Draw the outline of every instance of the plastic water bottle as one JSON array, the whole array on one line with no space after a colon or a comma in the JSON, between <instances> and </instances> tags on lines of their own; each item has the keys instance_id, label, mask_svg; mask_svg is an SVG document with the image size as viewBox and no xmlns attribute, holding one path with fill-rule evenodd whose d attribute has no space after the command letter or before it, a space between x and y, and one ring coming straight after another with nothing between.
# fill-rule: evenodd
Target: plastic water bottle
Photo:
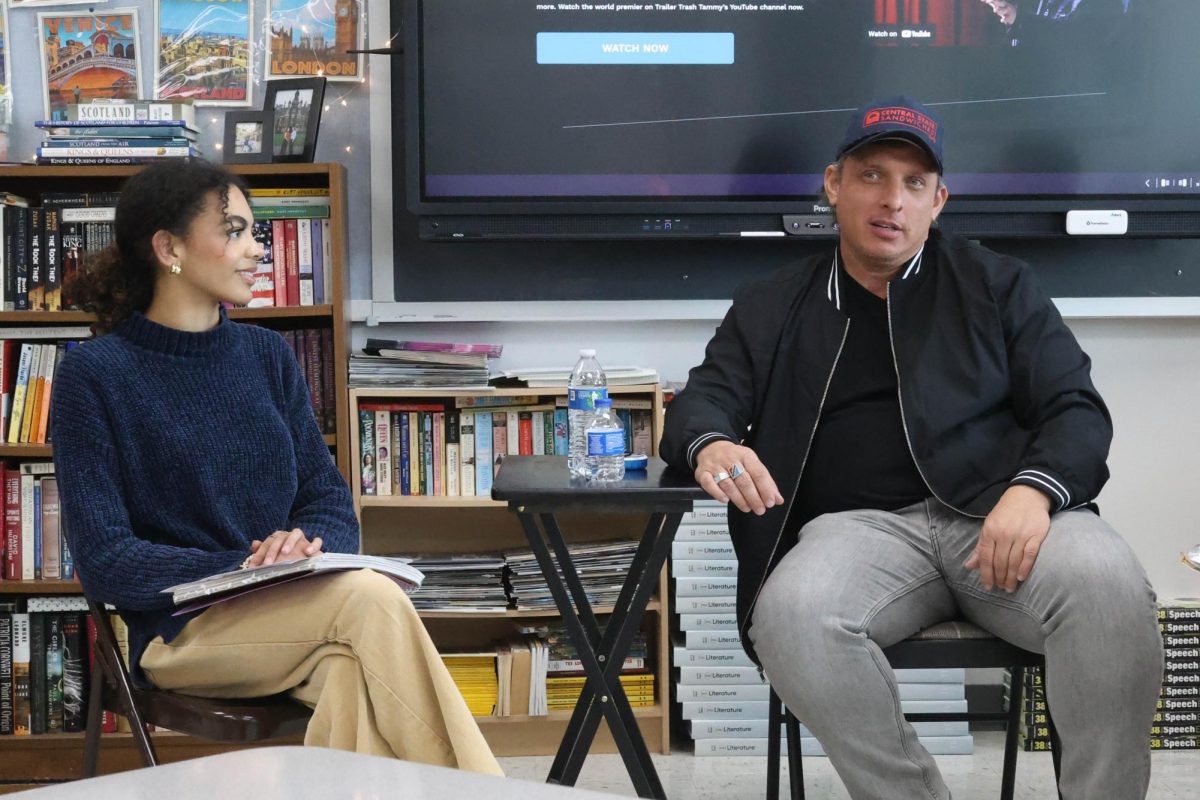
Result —
<instances>
[{"instance_id":1,"label":"plastic water bottle","mask_svg":"<svg viewBox=\"0 0 1200 800\"><path fill-rule=\"evenodd\" d=\"M587 456L586 461L590 479L595 482L613 482L622 480L625 473L624 457L625 453L625 436L622 422L612 409L612 400L606 397L595 401L595 410L586 429L587 445Z\"/></svg>"},{"instance_id":2,"label":"plastic water bottle","mask_svg":"<svg viewBox=\"0 0 1200 800\"><path fill-rule=\"evenodd\" d=\"M586 429L597 399L607 399L606 376L595 357L595 349L581 349L579 358L571 374L568 384L568 467L572 477L590 477L590 471L586 464L587 447L586 438Z\"/></svg>"}]
</instances>

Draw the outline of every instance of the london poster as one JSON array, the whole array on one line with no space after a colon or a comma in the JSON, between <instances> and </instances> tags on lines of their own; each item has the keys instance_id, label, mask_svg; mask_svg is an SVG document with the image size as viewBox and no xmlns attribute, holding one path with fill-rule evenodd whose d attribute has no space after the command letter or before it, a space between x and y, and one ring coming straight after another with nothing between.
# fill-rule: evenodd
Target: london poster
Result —
<instances>
[{"instance_id":1,"label":"london poster","mask_svg":"<svg viewBox=\"0 0 1200 800\"><path fill-rule=\"evenodd\" d=\"M362 31L360 16L362 5L358 0L268 0L268 27L264 74L267 79L312 76L323 76L330 81L357 81L362 77L362 54L347 54L346 50L361 47Z\"/></svg>"}]
</instances>

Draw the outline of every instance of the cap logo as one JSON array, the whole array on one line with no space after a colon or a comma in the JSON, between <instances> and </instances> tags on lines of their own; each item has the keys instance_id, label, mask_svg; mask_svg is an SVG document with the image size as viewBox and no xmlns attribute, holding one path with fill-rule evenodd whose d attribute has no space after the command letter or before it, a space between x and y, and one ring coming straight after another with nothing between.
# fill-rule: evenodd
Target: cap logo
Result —
<instances>
[{"instance_id":1,"label":"cap logo","mask_svg":"<svg viewBox=\"0 0 1200 800\"><path fill-rule=\"evenodd\" d=\"M873 109L865 115L863 124L864 128L880 124L896 124L906 126L918 131L929 138L932 142L937 142L937 124L929 117L912 109L901 107L886 107L888 108Z\"/></svg>"}]
</instances>

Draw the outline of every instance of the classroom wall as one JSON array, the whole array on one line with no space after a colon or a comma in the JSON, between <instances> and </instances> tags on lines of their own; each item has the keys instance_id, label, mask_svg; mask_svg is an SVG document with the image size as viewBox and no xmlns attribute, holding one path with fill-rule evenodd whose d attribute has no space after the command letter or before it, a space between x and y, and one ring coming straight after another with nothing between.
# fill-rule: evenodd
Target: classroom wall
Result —
<instances>
[{"instance_id":1,"label":"classroom wall","mask_svg":"<svg viewBox=\"0 0 1200 800\"><path fill-rule=\"evenodd\" d=\"M1195 504L1200 473L1200 427L1194 410L1200 402L1200 319L1072 320L1071 326L1094 361L1094 379L1112 409L1117 430L1109 463L1113 476L1099 500L1105 515L1124 535L1142 561L1161 597L1200 596L1200 575L1178 564L1179 551L1200 541ZM461 323L354 326L353 339L356 349L368 335L376 336L500 342L506 346L500 367L573 364L578 347L597 346L601 362L655 366L664 378L680 381L699 359L716 323L708 321L656 322L591 323ZM329 84L317 151L317 161L340 160L348 169L351 297L357 300L371 299L370 179L372 172L368 94L372 69L385 68L387 56L368 56L364 84ZM36 12L38 7L9 10L9 54L13 67L14 118L10 136L10 159L30 158L40 138L31 123L42 116ZM148 77L153 65L153 4L147 0L118 3L139 9L143 69ZM204 109L200 142L209 156L218 160L224 109ZM254 2L255 20L264 19L266 0ZM262 83L256 78L254 101L261 106ZM261 78L262 58L255 58L254 74ZM86 6L51 6L62 11ZM363 13L364 24L370 25L369 13Z\"/></svg>"}]
</instances>

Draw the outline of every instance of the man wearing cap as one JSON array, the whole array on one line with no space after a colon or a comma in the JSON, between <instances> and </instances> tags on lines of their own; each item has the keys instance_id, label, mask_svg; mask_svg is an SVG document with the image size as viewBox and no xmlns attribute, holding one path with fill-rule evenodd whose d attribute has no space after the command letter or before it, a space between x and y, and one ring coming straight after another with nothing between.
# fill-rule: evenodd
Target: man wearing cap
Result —
<instances>
[{"instance_id":1,"label":"man wearing cap","mask_svg":"<svg viewBox=\"0 0 1200 800\"><path fill-rule=\"evenodd\" d=\"M1026 264L930 228L949 197L941 178L944 130L932 112L910 99L898 96L859 108L823 180L841 231L837 247L742 288L684 389L669 406L660 451L669 463L692 471L711 497L732 503L728 525L739 561L738 624L743 643L784 701L819 739L854 798L945 798L950 795L933 760L903 717L894 674L880 650L941 621L964 617L1011 643L1046 655L1048 702L1063 742L1061 791L1064 798L1143 798L1149 778L1148 736L1163 671L1153 592L1131 549L1096 513L1093 501L1107 478L1110 417L1090 378L1090 362Z\"/></svg>"}]
</instances>

